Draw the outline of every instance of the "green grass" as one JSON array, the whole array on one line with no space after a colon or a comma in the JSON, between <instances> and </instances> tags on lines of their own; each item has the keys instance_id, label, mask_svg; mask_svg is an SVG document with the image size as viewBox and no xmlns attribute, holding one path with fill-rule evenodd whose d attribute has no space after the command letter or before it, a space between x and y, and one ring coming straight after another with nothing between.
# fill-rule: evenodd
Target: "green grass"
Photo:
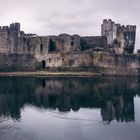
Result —
<instances>
[{"instance_id":1,"label":"green grass","mask_svg":"<svg viewBox=\"0 0 140 140\"><path fill-rule=\"evenodd\" d=\"M50 77L48 76L57 77L57 76L60 77L58 76L62 77L65 76L63 77L67 76L69 77L72 76L82 76L80 77L85 76L96 76L101 75L96 73L90 72L48 72L42 71L38 71L36 72L4 72L0 73L0 76L43 76L48 77L46 76Z\"/></svg>"}]
</instances>

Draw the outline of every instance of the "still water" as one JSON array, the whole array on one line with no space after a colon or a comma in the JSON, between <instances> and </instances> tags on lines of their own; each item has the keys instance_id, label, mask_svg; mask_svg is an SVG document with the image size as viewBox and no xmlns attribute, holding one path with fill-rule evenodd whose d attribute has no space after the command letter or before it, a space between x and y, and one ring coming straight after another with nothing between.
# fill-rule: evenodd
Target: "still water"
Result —
<instances>
[{"instance_id":1,"label":"still water","mask_svg":"<svg viewBox=\"0 0 140 140\"><path fill-rule=\"evenodd\" d=\"M140 138L140 78L128 77L130 78L122 77L106 77L84 78L48 78L14 77L0 77L0 140L139 140Z\"/></svg>"}]
</instances>

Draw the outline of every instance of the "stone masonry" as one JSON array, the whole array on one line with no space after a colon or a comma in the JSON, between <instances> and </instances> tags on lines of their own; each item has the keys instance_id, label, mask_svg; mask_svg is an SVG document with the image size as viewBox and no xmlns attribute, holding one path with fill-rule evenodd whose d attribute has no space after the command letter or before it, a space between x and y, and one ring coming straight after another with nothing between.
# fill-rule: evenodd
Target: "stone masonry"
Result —
<instances>
[{"instance_id":1,"label":"stone masonry","mask_svg":"<svg viewBox=\"0 0 140 140\"><path fill-rule=\"evenodd\" d=\"M105 19L104 21L103 19L103 24L101 26L101 34L102 36L106 36L107 38L108 45L109 45L113 52L118 54L129 53L133 53L134 51L135 43L136 31L136 27L134 24L133 26L129 25L123 26L125 25L116 24L110 19Z\"/></svg>"},{"instance_id":2,"label":"stone masonry","mask_svg":"<svg viewBox=\"0 0 140 140\"><path fill-rule=\"evenodd\" d=\"M127 75L131 74L131 69L133 74L139 74L140 70L139 71L140 65L140 56L138 53L137 55L133 54L135 45L136 26L129 26L131 25L124 26L119 24L115 24L112 20L103 20L103 24L101 26L101 36L88 36L82 37L78 35L61 34L57 36L39 36L35 34L26 34L20 30L20 23L14 23L9 26L0 27L0 71L20 71L24 70L28 71L35 70L47 70L51 68L55 68L57 70L61 69L66 70L74 70L72 69L91 71L112 74L123 74L127 73ZM127 63L127 68L125 67Z\"/></svg>"}]
</instances>

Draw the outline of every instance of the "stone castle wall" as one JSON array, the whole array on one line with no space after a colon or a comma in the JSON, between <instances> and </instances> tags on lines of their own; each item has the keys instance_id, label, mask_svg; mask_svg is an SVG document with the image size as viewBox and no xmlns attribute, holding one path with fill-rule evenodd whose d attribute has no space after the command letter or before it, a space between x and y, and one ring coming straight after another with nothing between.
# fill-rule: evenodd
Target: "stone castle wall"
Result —
<instances>
[{"instance_id":1,"label":"stone castle wall","mask_svg":"<svg viewBox=\"0 0 140 140\"><path fill-rule=\"evenodd\" d=\"M102 48L107 45L107 42L106 37L98 36L99 37L94 36L88 37L80 37L79 35L75 35L61 34L57 36L39 36L32 34L26 34L22 31L20 31L20 25L19 23L15 23L8 26L0 27L0 53L9 53L28 54L39 54L41 55L46 54L50 52L79 52L88 50L93 49L97 47L101 47Z\"/></svg>"},{"instance_id":2,"label":"stone castle wall","mask_svg":"<svg viewBox=\"0 0 140 140\"><path fill-rule=\"evenodd\" d=\"M90 71L102 74L109 75L140 75L140 55L138 54L115 54L96 52L84 52L82 53L65 53L61 54L59 53L53 54L53 53L46 56L46 59L45 57L41 60L45 60L47 69L48 68L60 68L61 71L62 68L62 70L66 68L66 70L71 71L75 70L84 71ZM59 70L60 69L57 69L55 70ZM39 58L37 59L42 59L40 58Z\"/></svg>"},{"instance_id":3,"label":"stone castle wall","mask_svg":"<svg viewBox=\"0 0 140 140\"><path fill-rule=\"evenodd\" d=\"M75 69L79 71L83 70L84 71L93 71L93 72L109 74L114 75L139 75L140 63L139 65L140 56L136 54L132 54L134 49L136 28L135 26L123 26L116 24L110 20L104 20L102 26L102 36L90 36L82 37L78 35L61 34L57 36L38 36L34 34L26 34L22 31L20 31L20 24L18 23L11 24L8 28L8 26L0 27L0 71L18 71L47 70L51 68L58 70L67 70L71 71Z\"/></svg>"},{"instance_id":4,"label":"stone castle wall","mask_svg":"<svg viewBox=\"0 0 140 140\"><path fill-rule=\"evenodd\" d=\"M34 34L26 34L22 31L20 29L20 24L18 23L14 23L9 26L0 27L0 53L9 53L28 54L38 54L42 55L51 52L71 52L92 51L96 51L98 50L111 53L117 53L121 54L126 53L133 53L135 44L135 42L136 26L129 26L131 25L123 26L119 25L121 24L116 24L111 20L104 20L101 28L102 32L101 36L90 36L82 37L78 35L75 35L61 34L57 36L38 36Z\"/></svg>"},{"instance_id":5,"label":"stone castle wall","mask_svg":"<svg viewBox=\"0 0 140 140\"><path fill-rule=\"evenodd\" d=\"M104 75L140 75L140 55L138 54L113 54L97 52L85 52L81 53L51 53L43 57L36 56L28 54L10 54L0 53L0 72L9 71L34 71L39 70L68 71L89 71L97 73ZM45 68L43 62L43 61L45 61Z\"/></svg>"},{"instance_id":6,"label":"stone castle wall","mask_svg":"<svg viewBox=\"0 0 140 140\"><path fill-rule=\"evenodd\" d=\"M93 53L93 58L92 56L93 63L93 67L96 67L98 72L100 72L106 75L140 75L140 55L138 54L117 54L101 53Z\"/></svg>"},{"instance_id":7,"label":"stone castle wall","mask_svg":"<svg viewBox=\"0 0 140 140\"><path fill-rule=\"evenodd\" d=\"M33 55L27 54L10 54L0 53L0 72L4 72L17 71L34 71L35 69L34 65L34 61L35 59Z\"/></svg>"}]
</instances>

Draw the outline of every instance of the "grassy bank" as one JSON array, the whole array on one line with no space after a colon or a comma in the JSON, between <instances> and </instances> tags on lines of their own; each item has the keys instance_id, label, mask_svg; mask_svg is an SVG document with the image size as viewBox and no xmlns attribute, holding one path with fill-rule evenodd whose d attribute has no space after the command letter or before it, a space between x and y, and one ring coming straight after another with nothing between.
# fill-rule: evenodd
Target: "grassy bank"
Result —
<instances>
[{"instance_id":1,"label":"grassy bank","mask_svg":"<svg viewBox=\"0 0 140 140\"><path fill-rule=\"evenodd\" d=\"M101 75L96 73L90 72L48 72L42 71L38 71L36 72L0 72L0 76L35 76L50 77L75 77L73 76L77 77L75 76L80 77L88 77L97 76Z\"/></svg>"}]
</instances>

